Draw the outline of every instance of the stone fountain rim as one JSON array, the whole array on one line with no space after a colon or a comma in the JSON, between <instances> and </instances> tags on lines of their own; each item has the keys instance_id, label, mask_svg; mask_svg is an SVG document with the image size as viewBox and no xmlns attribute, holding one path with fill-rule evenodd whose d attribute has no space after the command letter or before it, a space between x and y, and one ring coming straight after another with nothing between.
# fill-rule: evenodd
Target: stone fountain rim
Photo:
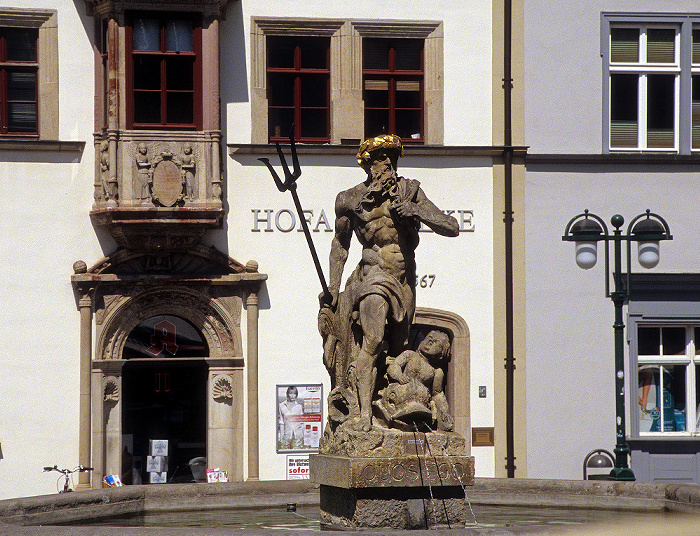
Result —
<instances>
[{"instance_id":1,"label":"stone fountain rim","mask_svg":"<svg viewBox=\"0 0 700 536\"><path fill-rule=\"evenodd\" d=\"M306 480L264 481L206 484L192 484L150 485L80 491L67 494L58 494L0 500L0 535L45 534L49 536L95 534L95 527L39 526L59 522L75 522L81 519L106 517L120 514L193 510L203 508L276 508L291 502L301 505L317 505L319 500L319 486ZM474 485L466 488L471 504L600 509L605 510L671 511L700 514L700 486L692 484L562 480L476 478ZM192 529L140 527L100 527L99 533L106 536L113 534L123 536L192 534ZM199 534L211 536L230 533L230 529L198 529ZM261 530L245 530L248 535L281 535L279 531ZM508 527L512 534L532 533L533 527ZM448 534L455 536L478 533L465 529L451 529ZM285 531L284 536L308 535L308 531ZM353 531L366 536L386 533L386 531ZM433 529L424 533L436 536L440 531ZM414 531L410 534L418 536L424 531ZM330 536L334 531L323 531Z\"/></svg>"}]
</instances>

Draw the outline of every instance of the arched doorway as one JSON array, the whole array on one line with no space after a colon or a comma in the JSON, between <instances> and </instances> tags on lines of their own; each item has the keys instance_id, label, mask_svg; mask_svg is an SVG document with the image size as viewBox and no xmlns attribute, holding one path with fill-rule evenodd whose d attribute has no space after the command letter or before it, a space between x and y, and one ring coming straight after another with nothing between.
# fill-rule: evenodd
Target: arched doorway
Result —
<instances>
[{"instance_id":1,"label":"arched doorway","mask_svg":"<svg viewBox=\"0 0 700 536\"><path fill-rule=\"evenodd\" d=\"M126 362L122 369L122 466L121 479L124 484L175 482L191 482L196 478L191 469L191 462L198 458L206 458L207 418L207 396L206 391L208 367L203 358L209 357L209 350L205 339L196 327L183 318L172 315L156 315L141 322L130 332L121 355Z\"/></svg>"},{"instance_id":2,"label":"arched doorway","mask_svg":"<svg viewBox=\"0 0 700 536\"><path fill-rule=\"evenodd\" d=\"M90 485L101 488L103 476L134 472L133 455L143 456L143 443L162 430L147 426L139 432L147 439L136 439L137 429L124 419L140 420L135 409L159 406L155 391L156 377L170 380L170 389L178 389L181 406L168 409L166 417L169 421L182 422L184 406L194 407L188 421L199 422L204 411L205 440L201 440L201 428L195 438L175 437L182 452L178 459L188 461L204 448L207 465L227 472L230 480L258 479L258 432L257 387L258 293L267 276L259 273L257 262L249 261L245 266L209 247L195 246L187 251L150 254L120 250L89 269L84 262L75 262L72 280L76 290L81 322L81 401L80 460L95 468ZM185 336L174 341L179 349L173 353L170 338L174 332ZM241 332L242 320L246 329L245 346ZM178 463L169 463L171 474L177 469ZM247 446L245 430L246 416L248 425Z\"/></svg>"}]
</instances>

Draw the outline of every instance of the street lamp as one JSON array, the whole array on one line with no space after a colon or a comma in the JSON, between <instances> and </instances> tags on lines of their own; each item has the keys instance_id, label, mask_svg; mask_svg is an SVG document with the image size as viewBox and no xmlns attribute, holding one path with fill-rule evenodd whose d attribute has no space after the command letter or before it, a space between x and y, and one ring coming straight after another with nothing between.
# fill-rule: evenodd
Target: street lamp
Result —
<instances>
[{"instance_id":1,"label":"street lamp","mask_svg":"<svg viewBox=\"0 0 700 536\"><path fill-rule=\"evenodd\" d=\"M599 217L586 210L575 217L567 224L562 240L575 242L576 265L584 269L589 269L596 265L597 257L597 243L601 240L605 242L605 295L613 300L615 308L615 350L616 430L615 465L610 474L610 480L635 480L633 472L628 466L627 460L629 452L625 437L624 384L624 328L622 308L629 296L630 288L631 258L631 242L638 242L638 262L645 268L654 268L659 262L659 241L672 239L667 222L660 216L648 210L632 219L627 228L627 233L623 235L621 229L625 219L617 213L610 219L614 229L613 234L609 234L605 222ZM614 269L613 273L614 291L610 292L609 242L614 243ZM622 241L627 244L626 285L623 285L622 264Z\"/></svg>"}]
</instances>

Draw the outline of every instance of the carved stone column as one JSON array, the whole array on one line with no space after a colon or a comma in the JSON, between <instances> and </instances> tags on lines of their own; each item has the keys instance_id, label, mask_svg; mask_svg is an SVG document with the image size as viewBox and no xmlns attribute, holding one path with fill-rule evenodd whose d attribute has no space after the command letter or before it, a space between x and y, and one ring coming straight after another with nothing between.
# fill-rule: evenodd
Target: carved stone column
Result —
<instances>
[{"instance_id":1,"label":"carved stone column","mask_svg":"<svg viewBox=\"0 0 700 536\"><path fill-rule=\"evenodd\" d=\"M248 480L259 480L259 447L258 406L258 294L257 288L250 290L246 301L247 313L247 358L246 362L247 376L248 429ZM246 272L257 272L258 264L251 260L246 266Z\"/></svg>"},{"instance_id":2,"label":"carved stone column","mask_svg":"<svg viewBox=\"0 0 700 536\"><path fill-rule=\"evenodd\" d=\"M79 464L86 466L91 466L91 372L92 350L92 294L94 289L90 287L80 287L81 295L79 299L80 323L80 359L79 382L80 387L79 422ZM90 473L80 472L77 489L88 489L90 485ZM76 263L75 271L81 270L81 265Z\"/></svg>"}]
</instances>

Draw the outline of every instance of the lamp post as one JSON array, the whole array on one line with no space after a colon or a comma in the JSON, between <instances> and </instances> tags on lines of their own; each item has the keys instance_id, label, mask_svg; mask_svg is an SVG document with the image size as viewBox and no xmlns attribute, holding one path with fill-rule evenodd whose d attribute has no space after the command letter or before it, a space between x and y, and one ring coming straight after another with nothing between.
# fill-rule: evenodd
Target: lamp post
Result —
<instances>
[{"instance_id":1,"label":"lamp post","mask_svg":"<svg viewBox=\"0 0 700 536\"><path fill-rule=\"evenodd\" d=\"M596 265L597 257L597 242L604 241L605 247L605 288L606 296L612 299L615 307L615 358L616 430L615 464L610 474L610 480L635 480L634 473L628 466L627 460L629 451L626 441L624 399L624 327L622 309L630 294L631 252L631 242L638 242L638 259L641 266L648 269L655 267L659 261L659 241L672 239L667 222L660 216L649 211L634 217L628 225L626 234L622 234L624 219L619 213L610 218L614 231L610 235L605 222L599 217L586 210L570 220L566 227L562 240L575 242L576 264L583 269L589 269ZM610 290L609 245L612 241L614 248L614 269L613 273L614 291ZM626 242L627 255L626 272L626 285L623 285L622 262L622 242Z\"/></svg>"}]
</instances>

